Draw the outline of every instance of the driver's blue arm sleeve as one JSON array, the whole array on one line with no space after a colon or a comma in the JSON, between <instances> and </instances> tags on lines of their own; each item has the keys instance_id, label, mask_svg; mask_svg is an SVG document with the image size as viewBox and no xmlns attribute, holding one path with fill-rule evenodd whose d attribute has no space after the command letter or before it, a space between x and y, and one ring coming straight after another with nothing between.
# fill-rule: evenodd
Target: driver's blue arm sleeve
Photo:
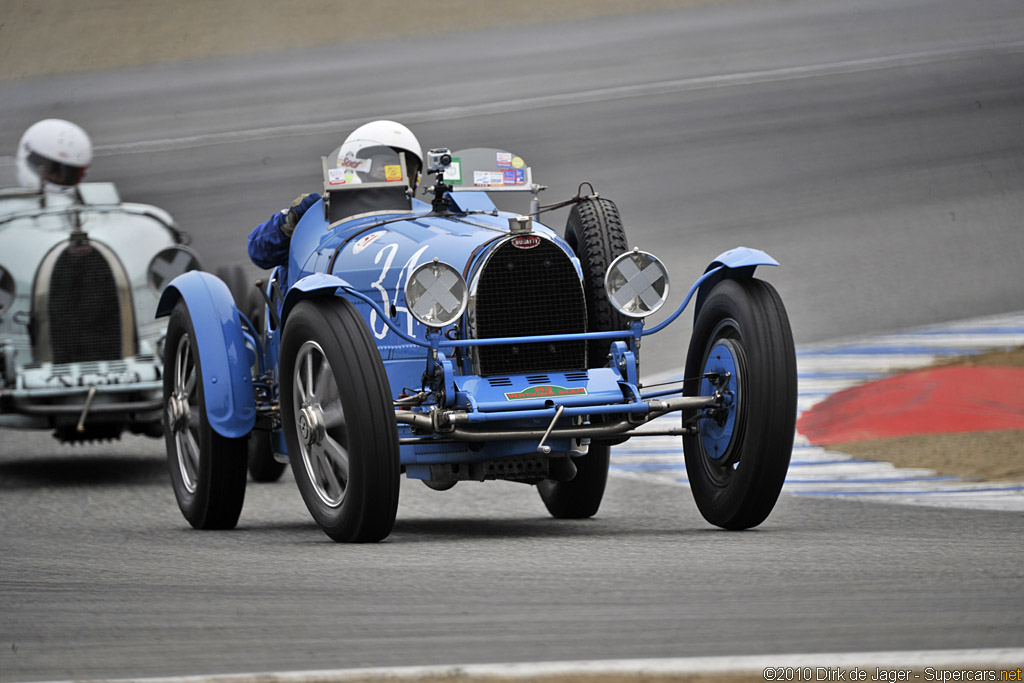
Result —
<instances>
[{"instance_id":1,"label":"driver's blue arm sleeve","mask_svg":"<svg viewBox=\"0 0 1024 683\"><path fill-rule=\"evenodd\" d=\"M261 269L270 269L277 266L287 266L289 253L290 237L281 230L281 226L286 220L287 212L275 212L270 219L254 228L248 236L248 253L253 263Z\"/></svg>"}]
</instances>

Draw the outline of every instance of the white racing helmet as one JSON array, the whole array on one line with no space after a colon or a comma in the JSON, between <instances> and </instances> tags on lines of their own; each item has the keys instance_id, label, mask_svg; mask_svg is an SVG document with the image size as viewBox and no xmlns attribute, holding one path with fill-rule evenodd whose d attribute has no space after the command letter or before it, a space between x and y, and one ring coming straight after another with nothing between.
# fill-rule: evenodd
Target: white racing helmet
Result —
<instances>
[{"instance_id":1,"label":"white racing helmet","mask_svg":"<svg viewBox=\"0 0 1024 683\"><path fill-rule=\"evenodd\" d=\"M414 190L422 165L422 153L420 144L414 134L405 126L396 122L385 120L378 120L363 125L352 132L338 150L336 156L336 167L344 170L345 183L357 184L363 182L383 182L392 178L391 171L398 163L398 153L405 152L408 177Z\"/></svg>"},{"instance_id":2,"label":"white racing helmet","mask_svg":"<svg viewBox=\"0 0 1024 683\"><path fill-rule=\"evenodd\" d=\"M20 185L30 190L64 191L77 185L82 179L93 157L91 141L83 129L71 122L59 119L46 119L36 123L27 129L21 138L17 152L17 176Z\"/></svg>"}]
</instances>

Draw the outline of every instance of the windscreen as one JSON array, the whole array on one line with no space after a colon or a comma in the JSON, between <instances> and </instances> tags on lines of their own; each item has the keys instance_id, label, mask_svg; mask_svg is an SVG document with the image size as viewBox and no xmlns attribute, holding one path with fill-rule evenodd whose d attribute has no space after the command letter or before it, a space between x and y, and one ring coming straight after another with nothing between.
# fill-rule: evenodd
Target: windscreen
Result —
<instances>
[{"instance_id":1,"label":"windscreen","mask_svg":"<svg viewBox=\"0 0 1024 683\"><path fill-rule=\"evenodd\" d=\"M444 181L456 190L511 191L532 191L532 180L529 168L520 156L503 150L486 148L471 148L452 153L452 162L444 174Z\"/></svg>"},{"instance_id":2,"label":"windscreen","mask_svg":"<svg viewBox=\"0 0 1024 683\"><path fill-rule=\"evenodd\" d=\"M398 152L387 146L374 146L361 149L338 157L336 164L333 168L328 168L327 184L331 186L337 186L370 183L379 183L392 182L401 183L404 179L401 160Z\"/></svg>"}]
</instances>

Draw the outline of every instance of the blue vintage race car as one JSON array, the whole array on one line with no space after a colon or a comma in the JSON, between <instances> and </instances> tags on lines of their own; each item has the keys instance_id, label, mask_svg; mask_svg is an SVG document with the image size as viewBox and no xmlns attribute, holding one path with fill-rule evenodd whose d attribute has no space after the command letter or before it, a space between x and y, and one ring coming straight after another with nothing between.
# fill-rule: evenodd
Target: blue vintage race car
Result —
<instances>
[{"instance_id":1,"label":"blue vintage race car","mask_svg":"<svg viewBox=\"0 0 1024 683\"><path fill-rule=\"evenodd\" d=\"M379 541L393 530L402 474L442 491L461 481L510 480L535 485L549 512L558 519L594 516L604 495L611 446L642 434L680 434L691 488L700 511L710 523L733 530L761 524L775 505L789 465L797 407L795 352L787 316L775 288L753 276L756 266L779 264L762 251L740 247L717 256L691 287L673 315L647 329L643 320L664 305L670 289L666 269L653 254L629 248L616 205L591 191L556 205L540 207L531 170L520 157L503 150L477 148L455 152L431 149L427 171L435 180L424 201L414 198L405 163L379 183L345 184L324 160L324 198L303 216L292 238L289 263L259 285L262 305L252 309L250 295L206 272L189 272L173 280L160 299L157 316L170 316L164 359L165 431L174 492L185 518L196 528L234 528L243 504L247 458L290 463L303 499L316 522L335 541ZM640 340L671 325L694 297L696 312L682 383L645 388L639 381ZM528 215L498 211L490 193L532 192ZM564 235L534 220L545 210L571 206ZM667 413L679 413L677 425L640 428Z\"/></svg>"}]
</instances>

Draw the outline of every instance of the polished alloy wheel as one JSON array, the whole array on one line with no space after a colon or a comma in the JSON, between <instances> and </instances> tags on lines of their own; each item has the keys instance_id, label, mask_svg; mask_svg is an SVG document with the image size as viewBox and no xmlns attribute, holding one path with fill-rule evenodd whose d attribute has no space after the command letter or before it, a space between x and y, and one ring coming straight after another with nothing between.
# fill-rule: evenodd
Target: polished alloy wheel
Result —
<instances>
[{"instance_id":1,"label":"polished alloy wheel","mask_svg":"<svg viewBox=\"0 0 1024 683\"><path fill-rule=\"evenodd\" d=\"M297 354L293 376L293 403L302 461L317 495L324 504L332 508L338 508L344 500L349 480L349 454L348 427L334 374L322 348L315 341L305 341Z\"/></svg>"},{"instance_id":2,"label":"polished alloy wheel","mask_svg":"<svg viewBox=\"0 0 1024 683\"><path fill-rule=\"evenodd\" d=\"M189 334L183 334L180 338L175 352L173 390L168 398L166 408L169 427L173 434L176 447L177 462L181 475L183 485L190 494L194 494L197 487L200 458L200 452L198 430L194 420L198 420L198 403L197 372L193 359Z\"/></svg>"}]
</instances>

